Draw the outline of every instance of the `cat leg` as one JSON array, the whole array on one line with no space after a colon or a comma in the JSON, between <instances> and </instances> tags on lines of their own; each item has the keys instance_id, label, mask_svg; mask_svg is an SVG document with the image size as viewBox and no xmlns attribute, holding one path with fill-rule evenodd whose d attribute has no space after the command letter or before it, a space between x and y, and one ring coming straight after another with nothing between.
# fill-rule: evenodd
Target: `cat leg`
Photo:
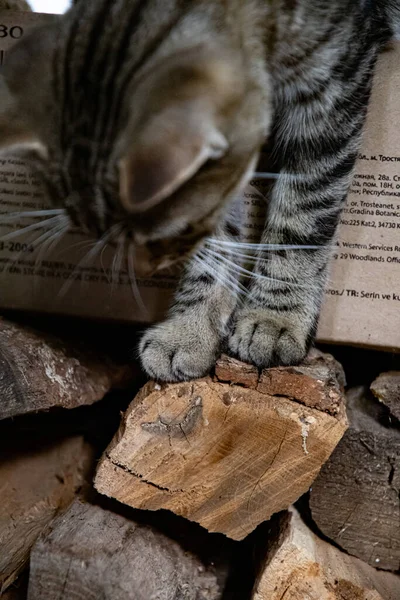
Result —
<instances>
[{"instance_id":1,"label":"cat leg","mask_svg":"<svg viewBox=\"0 0 400 600\"><path fill-rule=\"evenodd\" d=\"M245 305L237 311L234 327L228 342L230 351L241 359L261 367L278 364L287 365L299 363L305 356L315 336L336 229L347 194L353 168L358 152L360 136L365 117L370 88L371 75L374 56L369 56L369 64L364 64L351 80L335 81L333 90L328 83L315 93L310 84L308 96L303 87L301 99L294 94L291 102L282 100L275 133L281 168L280 175L274 187L261 242L265 244L277 244L276 249L260 252Z\"/></svg>"},{"instance_id":2,"label":"cat leg","mask_svg":"<svg viewBox=\"0 0 400 600\"><path fill-rule=\"evenodd\" d=\"M227 336L229 323L237 302L237 291L239 284L226 271L223 261L214 258L210 260L206 250L200 250L189 262L166 320L153 326L145 333L140 342L139 349L140 360L145 371L154 379L166 381L183 381L204 376L213 366L220 352L222 340Z\"/></svg>"}]
</instances>

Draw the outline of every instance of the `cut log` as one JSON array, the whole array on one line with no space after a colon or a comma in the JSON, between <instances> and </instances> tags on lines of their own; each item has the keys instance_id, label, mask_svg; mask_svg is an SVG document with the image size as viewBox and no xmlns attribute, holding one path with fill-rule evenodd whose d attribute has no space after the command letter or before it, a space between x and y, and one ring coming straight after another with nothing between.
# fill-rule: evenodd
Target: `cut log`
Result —
<instances>
[{"instance_id":1,"label":"cut log","mask_svg":"<svg viewBox=\"0 0 400 600\"><path fill-rule=\"evenodd\" d=\"M400 569L400 433L399 429L384 427L378 420L381 407L363 388L353 388L348 395L348 411L350 426L339 445L313 485L310 497L310 504L313 518L318 527L325 535L351 554L362 559L371 565L383 569L396 571Z\"/></svg>"},{"instance_id":2,"label":"cut log","mask_svg":"<svg viewBox=\"0 0 400 600\"><path fill-rule=\"evenodd\" d=\"M132 375L131 369L126 366L118 365L102 354L87 348L63 342L46 333L39 332L0 318L0 419L6 418L56 407L69 408L92 404L102 398L111 388L125 385Z\"/></svg>"},{"instance_id":3,"label":"cut log","mask_svg":"<svg viewBox=\"0 0 400 600\"><path fill-rule=\"evenodd\" d=\"M316 536L304 523L294 509L287 515L283 515L279 520L275 532L271 531L265 541L267 551L262 562L259 577L253 592L252 600L398 600L400 596L400 578L390 573L379 572L361 561L342 552Z\"/></svg>"},{"instance_id":4,"label":"cut log","mask_svg":"<svg viewBox=\"0 0 400 600\"><path fill-rule=\"evenodd\" d=\"M390 413L400 421L400 371L391 371L382 374L372 383L371 390L375 397L389 409Z\"/></svg>"},{"instance_id":5,"label":"cut log","mask_svg":"<svg viewBox=\"0 0 400 600\"><path fill-rule=\"evenodd\" d=\"M0 513L0 594L13 582L24 568L28 560L31 547L39 535L54 517L57 512L67 507L72 501L92 466L92 450L84 441L82 437L74 437L51 443L41 443L39 447L26 446L15 452L10 450L8 454L2 450L0 457L0 488L1 492Z\"/></svg>"},{"instance_id":6,"label":"cut log","mask_svg":"<svg viewBox=\"0 0 400 600\"><path fill-rule=\"evenodd\" d=\"M217 363L215 378L209 377L189 383L160 385L151 381L141 390L125 414L120 429L100 462L94 484L99 492L133 507L151 510L166 509L198 523L210 531L222 533L239 541L274 513L287 508L307 490L344 433L347 423L343 407L342 388L337 376L339 369L332 359L316 353L301 367L271 369L258 374L257 370L225 356Z\"/></svg>"},{"instance_id":7,"label":"cut log","mask_svg":"<svg viewBox=\"0 0 400 600\"><path fill-rule=\"evenodd\" d=\"M159 600L216 600L221 598L223 582L219 583L217 574L212 569L205 566L197 557L185 551L174 541L148 526L138 524L126 517L77 500L66 514L54 521L50 532L42 535L33 549L30 563L29 600L57 600L62 597L71 600L99 600L148 600L152 598Z\"/></svg>"}]
</instances>

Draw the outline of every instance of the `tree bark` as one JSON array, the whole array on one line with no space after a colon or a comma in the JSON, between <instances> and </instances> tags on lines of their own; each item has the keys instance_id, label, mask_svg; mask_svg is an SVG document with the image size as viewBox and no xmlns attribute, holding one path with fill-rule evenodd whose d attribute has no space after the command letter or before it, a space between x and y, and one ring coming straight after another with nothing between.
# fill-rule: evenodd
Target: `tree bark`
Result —
<instances>
[{"instance_id":1,"label":"tree bark","mask_svg":"<svg viewBox=\"0 0 400 600\"><path fill-rule=\"evenodd\" d=\"M382 374L372 383L371 390L375 397L388 408L391 414L400 422L400 371L391 371Z\"/></svg>"},{"instance_id":2,"label":"tree bark","mask_svg":"<svg viewBox=\"0 0 400 600\"><path fill-rule=\"evenodd\" d=\"M355 388L348 393L348 411L350 427L313 485L310 497L312 516L320 530L328 537L349 553L362 559L371 565L383 569L396 571L400 569L400 430L382 425L378 420L383 418L380 413L382 409L378 402L368 396L368 391L362 388Z\"/></svg>"},{"instance_id":3,"label":"tree bark","mask_svg":"<svg viewBox=\"0 0 400 600\"><path fill-rule=\"evenodd\" d=\"M21 444L17 450L2 451L0 457L0 487L1 491L0 514L0 593L12 584L25 567L33 544L39 535L59 511L65 509L73 500L77 491L82 485L92 466L93 453L91 447L86 444L82 437L73 437L53 442L45 442L37 446Z\"/></svg>"},{"instance_id":4,"label":"tree bark","mask_svg":"<svg viewBox=\"0 0 400 600\"><path fill-rule=\"evenodd\" d=\"M0 318L0 420L7 418L57 407L71 409L79 406L92 404L101 399L113 387L124 386L132 375L132 370L126 366L116 364L104 355L82 345L62 341L46 333L39 332Z\"/></svg>"},{"instance_id":5,"label":"tree bark","mask_svg":"<svg viewBox=\"0 0 400 600\"><path fill-rule=\"evenodd\" d=\"M76 501L66 514L54 521L50 532L41 536L34 548L31 556L28 600L80 600L84 598L88 600L171 600L216 600L221 598L222 588L212 568L208 568L196 557L185 551L175 542L150 527L138 524L130 519L91 504Z\"/></svg>"}]
</instances>

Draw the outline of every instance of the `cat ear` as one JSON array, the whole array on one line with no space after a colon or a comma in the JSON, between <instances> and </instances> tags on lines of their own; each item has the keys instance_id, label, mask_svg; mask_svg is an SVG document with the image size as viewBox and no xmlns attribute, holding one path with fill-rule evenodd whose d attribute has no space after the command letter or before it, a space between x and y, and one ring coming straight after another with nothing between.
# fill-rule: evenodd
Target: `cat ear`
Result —
<instances>
[{"instance_id":1,"label":"cat ear","mask_svg":"<svg viewBox=\"0 0 400 600\"><path fill-rule=\"evenodd\" d=\"M171 195L193 176L208 160L218 159L226 153L228 146L227 140L214 124L211 116L207 117L198 103L189 100L185 103L168 108L151 118L149 123L142 130L132 146L119 163L121 201L125 209L131 213L144 211L156 205Z\"/></svg>"}]
</instances>

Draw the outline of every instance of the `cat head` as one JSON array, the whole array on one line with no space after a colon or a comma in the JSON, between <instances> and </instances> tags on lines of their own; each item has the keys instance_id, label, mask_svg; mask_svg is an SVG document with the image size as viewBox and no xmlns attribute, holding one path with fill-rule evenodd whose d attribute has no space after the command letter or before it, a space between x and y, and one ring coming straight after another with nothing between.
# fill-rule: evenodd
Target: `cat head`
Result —
<instances>
[{"instance_id":1,"label":"cat head","mask_svg":"<svg viewBox=\"0 0 400 600\"><path fill-rule=\"evenodd\" d=\"M207 30L193 17L191 34L189 21L175 19L168 25L156 22L150 32L144 15L136 14L135 27L128 14L117 15L100 9L103 2L81 3L57 21L29 33L7 53L7 62L0 74L0 147L9 151L10 147L33 162L46 184L49 195L55 205L63 207L74 224L99 236L128 234L137 249L137 270L142 273L162 267L165 261L191 252L201 240L216 229L229 202L249 178L266 131L265 82L260 82L240 45L229 39L229 31L207 44ZM153 4L125 2L126 6Z\"/></svg>"}]
</instances>

